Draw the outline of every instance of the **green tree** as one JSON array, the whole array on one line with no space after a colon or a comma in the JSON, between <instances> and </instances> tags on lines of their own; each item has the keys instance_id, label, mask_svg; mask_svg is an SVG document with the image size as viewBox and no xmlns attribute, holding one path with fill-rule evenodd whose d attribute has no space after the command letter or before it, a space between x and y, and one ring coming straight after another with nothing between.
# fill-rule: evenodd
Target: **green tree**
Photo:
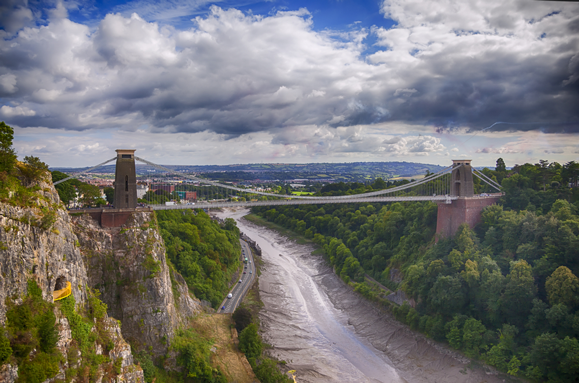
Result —
<instances>
[{"instance_id":1,"label":"green tree","mask_svg":"<svg viewBox=\"0 0 579 383\"><path fill-rule=\"evenodd\" d=\"M103 190L106 197L106 201L110 204L113 204L114 202L114 188L110 187L105 187L104 190Z\"/></svg>"},{"instance_id":2,"label":"green tree","mask_svg":"<svg viewBox=\"0 0 579 383\"><path fill-rule=\"evenodd\" d=\"M236 330L240 333L248 326L252 323L252 316L251 312L247 309L243 307L238 307L233 314L232 317L235 323Z\"/></svg>"},{"instance_id":3,"label":"green tree","mask_svg":"<svg viewBox=\"0 0 579 383\"><path fill-rule=\"evenodd\" d=\"M274 360L268 358L264 358L254 369L256 376L261 383L290 383L293 381L284 374L278 370L276 363Z\"/></svg>"},{"instance_id":4,"label":"green tree","mask_svg":"<svg viewBox=\"0 0 579 383\"><path fill-rule=\"evenodd\" d=\"M81 203L85 206L93 206L97 205L101 196L100 189L96 186L84 183L80 183L77 187L80 198Z\"/></svg>"},{"instance_id":5,"label":"green tree","mask_svg":"<svg viewBox=\"0 0 579 383\"><path fill-rule=\"evenodd\" d=\"M445 276L439 275L439 276L428 294L431 304L436 311L444 315L451 315L460 311L465 303L465 295L459 278L452 276Z\"/></svg>"},{"instance_id":6,"label":"green tree","mask_svg":"<svg viewBox=\"0 0 579 383\"><path fill-rule=\"evenodd\" d=\"M263 350L263 344L260 337L258 333L258 329L256 324L252 323L245 328L239 335L239 347L242 352L249 358L258 358L261 354Z\"/></svg>"},{"instance_id":7,"label":"green tree","mask_svg":"<svg viewBox=\"0 0 579 383\"><path fill-rule=\"evenodd\" d=\"M61 183L55 186L56 189L59 195L60 200L67 206L71 203L70 202L74 200L77 194L74 184L81 182L77 180L70 180ZM64 179L68 177L68 175L59 171L52 171L52 181L55 182Z\"/></svg>"},{"instance_id":8,"label":"green tree","mask_svg":"<svg viewBox=\"0 0 579 383\"><path fill-rule=\"evenodd\" d=\"M502 158L498 158L496 162L496 164L495 171L500 172L506 172L506 166L504 161Z\"/></svg>"},{"instance_id":9,"label":"green tree","mask_svg":"<svg viewBox=\"0 0 579 383\"><path fill-rule=\"evenodd\" d=\"M508 322L518 326L522 326L526 320L531 310L533 300L537 291L535 284L531 266L525 260L521 260L512 263L510 272L507 276L507 281L504 293L501 298L501 307Z\"/></svg>"},{"instance_id":10,"label":"green tree","mask_svg":"<svg viewBox=\"0 0 579 383\"><path fill-rule=\"evenodd\" d=\"M39 342L40 350L46 353L52 353L55 349L57 343L59 339L59 333L57 328L55 324L56 322L56 318L53 311L48 310L40 317L38 321L38 330Z\"/></svg>"},{"instance_id":11,"label":"green tree","mask_svg":"<svg viewBox=\"0 0 579 383\"><path fill-rule=\"evenodd\" d=\"M18 169L20 170L21 174L25 176L28 180L38 180L42 175L48 171L48 165L41 161L38 157L30 156L26 156L22 164L19 164Z\"/></svg>"},{"instance_id":12,"label":"green tree","mask_svg":"<svg viewBox=\"0 0 579 383\"><path fill-rule=\"evenodd\" d=\"M466 354L471 357L476 357L479 355L482 344L483 339L483 335L486 330L485 326L479 321L473 318L469 318L465 323L463 327L463 338L462 340L463 348Z\"/></svg>"},{"instance_id":13,"label":"green tree","mask_svg":"<svg viewBox=\"0 0 579 383\"><path fill-rule=\"evenodd\" d=\"M546 289L548 296L549 303L553 305L561 303L569 307L575 307L579 302L579 279L572 273L570 269L565 266L560 266L546 279Z\"/></svg>"},{"instance_id":14,"label":"green tree","mask_svg":"<svg viewBox=\"0 0 579 383\"><path fill-rule=\"evenodd\" d=\"M0 124L0 172L4 171L9 173L13 170L16 163L17 157L15 152L12 147L14 135L14 129L2 121Z\"/></svg>"},{"instance_id":15,"label":"green tree","mask_svg":"<svg viewBox=\"0 0 579 383\"><path fill-rule=\"evenodd\" d=\"M5 334L5 330L3 326L0 326L0 365L7 361L10 356L11 356L13 351L11 347L10 346L10 341L6 338Z\"/></svg>"}]
</instances>

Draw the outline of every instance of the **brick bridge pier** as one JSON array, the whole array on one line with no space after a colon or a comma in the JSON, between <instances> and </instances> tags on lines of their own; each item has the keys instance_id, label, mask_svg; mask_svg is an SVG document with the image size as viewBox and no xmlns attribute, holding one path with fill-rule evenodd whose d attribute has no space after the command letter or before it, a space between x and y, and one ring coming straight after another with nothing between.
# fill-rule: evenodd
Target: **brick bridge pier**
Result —
<instances>
[{"instance_id":1,"label":"brick bridge pier","mask_svg":"<svg viewBox=\"0 0 579 383\"><path fill-rule=\"evenodd\" d=\"M450 204L442 202L438 203L438 211L436 236L437 240L441 238L447 238L453 236L461 224L467 223L471 229L480 222L482 210L486 207L497 203L502 195L500 193L481 196L474 196L474 189L471 160L453 160L453 166L457 168L452 172L451 183L451 195L459 197Z\"/></svg>"}]
</instances>

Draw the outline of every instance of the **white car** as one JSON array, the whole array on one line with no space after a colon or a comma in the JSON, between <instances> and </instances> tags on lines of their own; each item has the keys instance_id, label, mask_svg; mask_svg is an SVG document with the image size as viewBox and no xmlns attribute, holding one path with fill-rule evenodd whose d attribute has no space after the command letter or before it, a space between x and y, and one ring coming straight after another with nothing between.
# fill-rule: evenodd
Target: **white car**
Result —
<instances>
[{"instance_id":1,"label":"white car","mask_svg":"<svg viewBox=\"0 0 579 383\"><path fill-rule=\"evenodd\" d=\"M232 294L230 292L227 296L228 299L231 299L232 298Z\"/></svg>"},{"instance_id":2,"label":"white car","mask_svg":"<svg viewBox=\"0 0 579 383\"><path fill-rule=\"evenodd\" d=\"M238 283L242 283L242 279L240 279Z\"/></svg>"}]
</instances>

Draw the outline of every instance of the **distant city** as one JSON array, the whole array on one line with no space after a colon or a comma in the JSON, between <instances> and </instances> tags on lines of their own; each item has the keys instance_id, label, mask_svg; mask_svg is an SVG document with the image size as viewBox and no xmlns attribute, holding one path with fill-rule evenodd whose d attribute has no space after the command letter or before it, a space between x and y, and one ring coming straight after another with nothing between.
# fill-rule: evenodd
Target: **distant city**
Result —
<instances>
[{"instance_id":1,"label":"distant city","mask_svg":"<svg viewBox=\"0 0 579 383\"><path fill-rule=\"evenodd\" d=\"M427 164L406 162L355 162L353 163L322 163L292 164L282 163L260 164L209 165L201 166L177 165L166 165L166 167L177 172L196 175L203 178L242 185L252 186L261 184L292 183L297 185L302 184L344 182L359 182L363 183L372 182L376 179L393 180L403 178L420 178L428 172L432 173L441 170L443 166ZM115 165L107 165L93 171L88 175L81 177L83 181L100 186L112 186L115 169ZM137 164L136 171L141 181L147 179L151 182L175 180L179 177L162 172L148 165ZM81 172L87 168L50 168L69 174Z\"/></svg>"}]
</instances>

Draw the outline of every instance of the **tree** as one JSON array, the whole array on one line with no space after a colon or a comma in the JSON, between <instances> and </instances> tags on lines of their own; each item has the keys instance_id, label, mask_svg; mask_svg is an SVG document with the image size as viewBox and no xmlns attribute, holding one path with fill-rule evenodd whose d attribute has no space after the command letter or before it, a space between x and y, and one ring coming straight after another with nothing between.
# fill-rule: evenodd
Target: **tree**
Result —
<instances>
[{"instance_id":1,"label":"tree","mask_svg":"<svg viewBox=\"0 0 579 383\"><path fill-rule=\"evenodd\" d=\"M537 289L534 283L534 279L531 266L524 260L511 263L511 271L507 276L507 282L504 293L501 298L501 307L504 312L508 322L520 326L524 323L530 312Z\"/></svg>"},{"instance_id":2,"label":"tree","mask_svg":"<svg viewBox=\"0 0 579 383\"><path fill-rule=\"evenodd\" d=\"M11 347L10 346L10 341L6 338L5 334L5 330L3 326L0 326L0 365L7 361L10 356L11 356L13 351Z\"/></svg>"},{"instance_id":3,"label":"tree","mask_svg":"<svg viewBox=\"0 0 579 383\"><path fill-rule=\"evenodd\" d=\"M16 163L17 157L15 152L12 147L14 134L14 130L8 125L7 126L3 120L0 124L0 172L2 171L11 172L14 167Z\"/></svg>"},{"instance_id":4,"label":"tree","mask_svg":"<svg viewBox=\"0 0 579 383\"><path fill-rule=\"evenodd\" d=\"M372 184L372 189L377 190L381 190L386 189L387 186L385 181L381 178L379 176Z\"/></svg>"},{"instance_id":5,"label":"tree","mask_svg":"<svg viewBox=\"0 0 579 383\"><path fill-rule=\"evenodd\" d=\"M569 307L573 307L578 304L579 294L579 279L572 273L570 269L564 266L559 266L547 279L545 285L548 297L549 303L553 305L561 303Z\"/></svg>"},{"instance_id":6,"label":"tree","mask_svg":"<svg viewBox=\"0 0 579 383\"><path fill-rule=\"evenodd\" d=\"M48 165L41 161L38 157L30 156L26 156L24 159L24 166L20 168L21 172L28 178L32 180L36 180L44 173L48 171Z\"/></svg>"},{"instance_id":7,"label":"tree","mask_svg":"<svg viewBox=\"0 0 579 383\"><path fill-rule=\"evenodd\" d=\"M252 323L245 328L239 335L239 347L242 352L249 358L256 358L260 356L263 350L263 344L259 335L256 324Z\"/></svg>"},{"instance_id":8,"label":"tree","mask_svg":"<svg viewBox=\"0 0 579 383\"><path fill-rule=\"evenodd\" d=\"M475 357L479 355L480 349L482 345L483 335L486 330L485 326L479 321L473 318L469 318L465 323L463 327L463 337L462 342L466 355L471 357Z\"/></svg>"},{"instance_id":9,"label":"tree","mask_svg":"<svg viewBox=\"0 0 579 383\"><path fill-rule=\"evenodd\" d=\"M430 302L436 311L444 315L451 315L454 313L459 312L465 303L465 296L459 278L452 276L445 276L439 275L433 286L429 292L429 296Z\"/></svg>"},{"instance_id":10,"label":"tree","mask_svg":"<svg viewBox=\"0 0 579 383\"><path fill-rule=\"evenodd\" d=\"M495 171L500 172L506 172L506 166L504 161L502 158L498 158L496 162L496 166Z\"/></svg>"},{"instance_id":11,"label":"tree","mask_svg":"<svg viewBox=\"0 0 579 383\"><path fill-rule=\"evenodd\" d=\"M114 188L110 187L105 187L104 190L103 189L106 199L106 200L109 204L113 204L114 202Z\"/></svg>"},{"instance_id":12,"label":"tree","mask_svg":"<svg viewBox=\"0 0 579 383\"><path fill-rule=\"evenodd\" d=\"M252 316L251 312L247 309L243 307L238 307L233 314L232 317L235 323L236 330L240 333L248 326L252 323Z\"/></svg>"},{"instance_id":13,"label":"tree","mask_svg":"<svg viewBox=\"0 0 579 383\"><path fill-rule=\"evenodd\" d=\"M63 182L55 186L56 189L59 195L60 200L67 206L77 195L75 187L73 185L74 181L79 182L78 180L68 180L70 181ZM55 182L67 178L68 176L67 174L57 171L52 171L52 181Z\"/></svg>"},{"instance_id":14,"label":"tree","mask_svg":"<svg viewBox=\"0 0 579 383\"><path fill-rule=\"evenodd\" d=\"M78 192L81 198L81 201L84 206L92 206L97 204L101 196L100 189L96 186L84 183L80 183L77 187L78 188Z\"/></svg>"}]
</instances>

